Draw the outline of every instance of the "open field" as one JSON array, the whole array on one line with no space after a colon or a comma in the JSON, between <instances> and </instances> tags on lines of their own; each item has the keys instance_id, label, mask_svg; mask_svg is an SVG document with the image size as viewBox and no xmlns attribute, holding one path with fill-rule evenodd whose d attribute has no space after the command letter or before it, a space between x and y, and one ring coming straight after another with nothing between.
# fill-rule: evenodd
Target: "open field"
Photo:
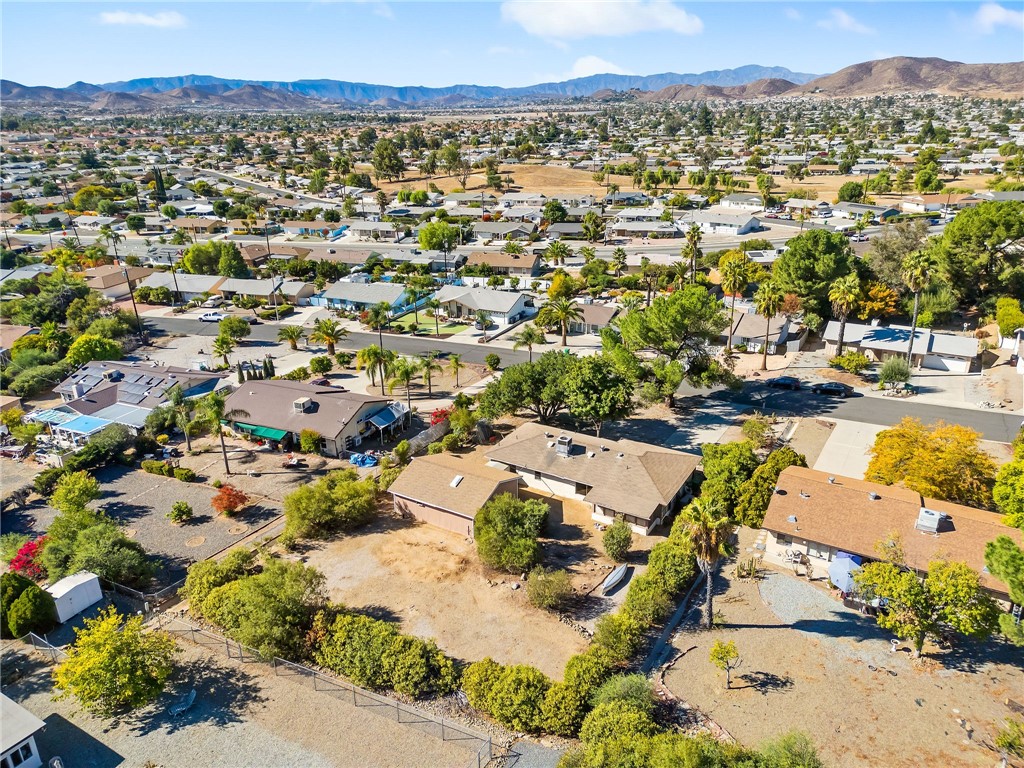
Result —
<instances>
[{"instance_id":1,"label":"open field","mask_svg":"<svg viewBox=\"0 0 1024 768\"><path fill-rule=\"evenodd\" d=\"M899 768L915 766L992 766L998 760L986 747L1004 718L1012 714L1002 702L1024 690L1024 663L1007 644L994 641L982 648L966 644L946 653L930 647L935 656L915 664L904 646L897 654L890 651L889 636L870 619L845 608L820 587L782 572L770 571L760 583L732 581L730 565L720 578L716 608L724 617L725 627L712 632L684 631L674 639L677 650L690 649L665 677L671 691L710 716L743 744L753 745L794 728L811 734L826 765L837 768L884 765ZM708 662L709 647L718 639L735 641L743 665L733 674L733 690L725 690L724 675Z\"/></svg>"}]
</instances>

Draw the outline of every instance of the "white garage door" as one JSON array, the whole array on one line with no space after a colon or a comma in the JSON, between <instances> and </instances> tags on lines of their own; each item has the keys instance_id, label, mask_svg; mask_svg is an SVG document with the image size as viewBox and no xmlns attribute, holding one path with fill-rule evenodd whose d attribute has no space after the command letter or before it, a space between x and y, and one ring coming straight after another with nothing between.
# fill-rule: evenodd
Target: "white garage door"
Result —
<instances>
[{"instance_id":1,"label":"white garage door","mask_svg":"<svg viewBox=\"0 0 1024 768\"><path fill-rule=\"evenodd\" d=\"M931 369L962 373L969 373L970 365L970 361L942 357L935 355L926 355L923 360L922 367Z\"/></svg>"}]
</instances>

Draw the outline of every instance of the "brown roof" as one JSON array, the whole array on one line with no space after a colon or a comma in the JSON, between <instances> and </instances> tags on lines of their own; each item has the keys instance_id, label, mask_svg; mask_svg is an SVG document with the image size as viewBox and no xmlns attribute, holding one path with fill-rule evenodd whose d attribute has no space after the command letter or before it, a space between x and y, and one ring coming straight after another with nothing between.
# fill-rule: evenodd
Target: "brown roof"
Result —
<instances>
[{"instance_id":1,"label":"brown roof","mask_svg":"<svg viewBox=\"0 0 1024 768\"><path fill-rule=\"evenodd\" d=\"M689 481L700 460L698 456L658 446L627 440L610 440L561 430L530 422L522 425L486 454L488 459L509 466L536 471L590 487L585 500L622 513L645 519L653 518L660 505L668 504L685 483ZM553 444L559 435L567 435L572 439L573 449L569 457L558 456Z\"/></svg>"},{"instance_id":2,"label":"brown roof","mask_svg":"<svg viewBox=\"0 0 1024 768\"><path fill-rule=\"evenodd\" d=\"M249 416L240 416L234 421L297 433L304 429L314 429L326 438L333 439L341 432L366 404L377 403L384 405L390 402L387 398L340 391L332 386L317 386L303 382L282 380L253 380L240 385L226 400L226 411L239 410L247 412ZM312 407L304 413L293 410L293 401L307 397L312 400Z\"/></svg>"},{"instance_id":3,"label":"brown roof","mask_svg":"<svg viewBox=\"0 0 1024 768\"><path fill-rule=\"evenodd\" d=\"M582 322L588 325L592 325L607 326L618 312L618 307L606 304L578 304L582 314Z\"/></svg>"},{"instance_id":4,"label":"brown roof","mask_svg":"<svg viewBox=\"0 0 1024 768\"><path fill-rule=\"evenodd\" d=\"M105 265L89 269L84 272L88 285L92 288L106 288L125 283L124 268L118 265ZM129 279L134 283L147 277L154 271L152 267L127 267Z\"/></svg>"},{"instance_id":5,"label":"brown roof","mask_svg":"<svg viewBox=\"0 0 1024 768\"><path fill-rule=\"evenodd\" d=\"M844 477L835 477L832 484L827 473L800 467L787 467L780 475L762 526L766 529L800 539L826 545L869 558L878 558L874 545L894 531L900 532L907 565L923 572L930 561L944 557L964 562L981 574L982 585L995 592L1006 595L1006 585L983 572L985 544L1001 535L1008 535L1020 545L1024 540L1020 532L1002 524L998 514L938 500L924 498L916 492L900 486L890 486ZM915 524L922 507L948 515L936 535L916 529ZM868 493L875 493L879 498L871 499Z\"/></svg>"},{"instance_id":6,"label":"brown roof","mask_svg":"<svg viewBox=\"0 0 1024 768\"><path fill-rule=\"evenodd\" d=\"M471 266L478 266L486 263L492 267L501 268L514 268L531 269L538 261L540 257L532 254L512 254L500 252L471 252L467 258L466 265Z\"/></svg>"},{"instance_id":7,"label":"brown roof","mask_svg":"<svg viewBox=\"0 0 1024 768\"><path fill-rule=\"evenodd\" d=\"M418 457L412 461L389 488L389 493L433 507L455 513L472 519L479 510L498 490L500 485L511 481L518 482L518 475L489 466L472 457L452 454L439 454ZM452 484L459 475L463 479L456 485Z\"/></svg>"},{"instance_id":8,"label":"brown roof","mask_svg":"<svg viewBox=\"0 0 1024 768\"><path fill-rule=\"evenodd\" d=\"M733 312L734 327L733 332L735 336L750 339L765 339L766 317L757 313L738 309ZM776 338L786 322L786 318L781 315L773 316L769 322L771 338Z\"/></svg>"},{"instance_id":9,"label":"brown roof","mask_svg":"<svg viewBox=\"0 0 1024 768\"><path fill-rule=\"evenodd\" d=\"M311 249L291 246L274 245L269 252L265 244L252 244L242 247L240 250L244 259L248 261L255 262L265 258L271 253L278 255L289 255L298 258L302 258L309 254Z\"/></svg>"},{"instance_id":10,"label":"brown roof","mask_svg":"<svg viewBox=\"0 0 1024 768\"><path fill-rule=\"evenodd\" d=\"M349 264L362 264L370 257L373 251L367 250L360 250L338 249L336 253L330 253L328 248L313 248L307 256L307 260L315 262L326 261Z\"/></svg>"},{"instance_id":11,"label":"brown roof","mask_svg":"<svg viewBox=\"0 0 1024 768\"><path fill-rule=\"evenodd\" d=\"M15 325L4 323L0 323L0 349L10 349L14 342L23 337L37 330L30 326Z\"/></svg>"}]
</instances>

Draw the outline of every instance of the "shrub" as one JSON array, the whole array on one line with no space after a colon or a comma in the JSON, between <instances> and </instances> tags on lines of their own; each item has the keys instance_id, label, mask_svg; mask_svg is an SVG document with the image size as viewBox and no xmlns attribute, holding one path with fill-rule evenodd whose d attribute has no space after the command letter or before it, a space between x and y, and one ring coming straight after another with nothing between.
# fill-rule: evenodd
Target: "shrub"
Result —
<instances>
[{"instance_id":1,"label":"shrub","mask_svg":"<svg viewBox=\"0 0 1024 768\"><path fill-rule=\"evenodd\" d=\"M427 447L427 455L434 455L439 454L444 452L444 448L441 442L431 442Z\"/></svg>"},{"instance_id":2,"label":"shrub","mask_svg":"<svg viewBox=\"0 0 1024 768\"><path fill-rule=\"evenodd\" d=\"M7 623L7 612L16 601L27 589L36 585L29 579L17 573L9 572L0 575L0 633L5 639L13 636Z\"/></svg>"},{"instance_id":3,"label":"shrub","mask_svg":"<svg viewBox=\"0 0 1024 768\"><path fill-rule=\"evenodd\" d=\"M211 501L213 508L229 517L232 516L249 501L249 497L243 492L227 484L223 484Z\"/></svg>"},{"instance_id":4,"label":"shrub","mask_svg":"<svg viewBox=\"0 0 1024 768\"><path fill-rule=\"evenodd\" d=\"M996 322L1003 337L1011 337L1017 329L1024 328L1024 311L1019 300L1008 297L1003 297L996 300Z\"/></svg>"},{"instance_id":5,"label":"shrub","mask_svg":"<svg viewBox=\"0 0 1024 768\"><path fill-rule=\"evenodd\" d=\"M632 543L632 530L629 524L621 519L617 519L605 531L602 538L602 543L606 553L611 559L617 562L625 561Z\"/></svg>"},{"instance_id":6,"label":"shrub","mask_svg":"<svg viewBox=\"0 0 1024 768\"><path fill-rule=\"evenodd\" d=\"M90 502L99 498L101 492L99 484L86 470L66 474L59 479L50 500L50 504L59 511L66 512L82 509Z\"/></svg>"},{"instance_id":7,"label":"shrub","mask_svg":"<svg viewBox=\"0 0 1024 768\"><path fill-rule=\"evenodd\" d=\"M543 705L547 691L552 682L539 670L527 665L514 665L506 668L491 690L489 698L491 715L501 723L514 729L529 732L539 731L543 725Z\"/></svg>"},{"instance_id":8,"label":"shrub","mask_svg":"<svg viewBox=\"0 0 1024 768\"><path fill-rule=\"evenodd\" d=\"M630 586L622 610L624 614L634 619L640 624L650 626L661 622L670 614L672 607L672 603L669 593L658 580L645 574L636 578Z\"/></svg>"},{"instance_id":9,"label":"shrub","mask_svg":"<svg viewBox=\"0 0 1024 768\"><path fill-rule=\"evenodd\" d=\"M370 477L360 480L354 469L345 469L332 472L314 484L304 485L284 497L285 531L297 537L320 537L341 530L348 530L369 521L376 511L377 488L374 479Z\"/></svg>"},{"instance_id":10,"label":"shrub","mask_svg":"<svg viewBox=\"0 0 1024 768\"><path fill-rule=\"evenodd\" d=\"M733 515L735 522L755 528L760 527L773 494L775 485L781 472L787 467L792 466L806 467L806 461L803 455L797 453L786 445L773 451L766 460L741 487Z\"/></svg>"},{"instance_id":11,"label":"shrub","mask_svg":"<svg viewBox=\"0 0 1024 768\"><path fill-rule=\"evenodd\" d=\"M324 375L333 369L334 363L332 359L328 356L325 355L321 356L315 356L310 359L309 364L309 368L312 373L318 375Z\"/></svg>"},{"instance_id":12,"label":"shrub","mask_svg":"<svg viewBox=\"0 0 1024 768\"><path fill-rule=\"evenodd\" d=\"M155 565L146 555L145 551L139 543L127 538L115 524L104 519L99 523L86 528L74 538L71 558L61 576L77 573L84 570L90 571L107 580L130 586L140 586L149 581L155 570ZM51 579L59 576L50 572Z\"/></svg>"},{"instance_id":13,"label":"shrub","mask_svg":"<svg viewBox=\"0 0 1024 768\"><path fill-rule=\"evenodd\" d=\"M28 534L12 533L0 534L0 564L8 565L12 559L16 556L21 547L28 542L31 538Z\"/></svg>"},{"instance_id":14,"label":"shrub","mask_svg":"<svg viewBox=\"0 0 1024 768\"><path fill-rule=\"evenodd\" d=\"M909 381L911 377L911 369L906 359L901 356L894 355L886 360L882 365L879 374L879 380L883 383L904 383Z\"/></svg>"},{"instance_id":15,"label":"shrub","mask_svg":"<svg viewBox=\"0 0 1024 768\"><path fill-rule=\"evenodd\" d=\"M562 606L573 592L569 574L564 570L549 570L538 564L530 573L526 585L527 597L534 606L546 609L553 609Z\"/></svg>"},{"instance_id":16,"label":"shrub","mask_svg":"<svg viewBox=\"0 0 1024 768\"><path fill-rule=\"evenodd\" d=\"M20 574L30 579L37 580L46 576L46 570L41 560L41 556L46 544L47 538L43 536L36 539L27 541L20 547L9 563L10 570L15 573Z\"/></svg>"},{"instance_id":17,"label":"shrub","mask_svg":"<svg viewBox=\"0 0 1024 768\"><path fill-rule=\"evenodd\" d=\"M646 627L640 623L633 617L624 613L601 615L596 624L594 638L594 643L606 650L610 659L619 664L624 664L632 657L642 641Z\"/></svg>"},{"instance_id":18,"label":"shrub","mask_svg":"<svg viewBox=\"0 0 1024 768\"><path fill-rule=\"evenodd\" d=\"M578 732L587 709L587 700L577 689L565 683L555 683L547 690L542 707L543 729L548 732L567 737L574 737Z\"/></svg>"},{"instance_id":19,"label":"shrub","mask_svg":"<svg viewBox=\"0 0 1024 768\"><path fill-rule=\"evenodd\" d=\"M56 487L57 483L68 471L63 468L48 468L39 473L33 482L33 486L36 492L43 496L47 497L51 495Z\"/></svg>"},{"instance_id":20,"label":"shrub","mask_svg":"<svg viewBox=\"0 0 1024 768\"><path fill-rule=\"evenodd\" d=\"M323 436L315 430L306 428L300 431L300 450L304 453L318 453L323 441Z\"/></svg>"},{"instance_id":21,"label":"shrub","mask_svg":"<svg viewBox=\"0 0 1024 768\"><path fill-rule=\"evenodd\" d=\"M848 350L841 355L834 357L829 361L829 365L834 368L841 369L853 374L859 374L871 366L871 361L862 353L852 350Z\"/></svg>"},{"instance_id":22,"label":"shrub","mask_svg":"<svg viewBox=\"0 0 1024 768\"><path fill-rule=\"evenodd\" d=\"M392 451L392 454L398 466L406 464L409 460L411 453L411 447L408 440L402 440L396 445Z\"/></svg>"},{"instance_id":23,"label":"shrub","mask_svg":"<svg viewBox=\"0 0 1024 768\"><path fill-rule=\"evenodd\" d=\"M490 371L496 371L500 367L501 361L500 357L494 353L490 353L485 356L485 364Z\"/></svg>"},{"instance_id":24,"label":"shrub","mask_svg":"<svg viewBox=\"0 0 1024 768\"><path fill-rule=\"evenodd\" d=\"M487 502L474 519L474 533L477 544L477 550L483 562L492 567L513 572L527 570L539 560L539 547L537 539L547 519L548 507L544 502L537 500L520 500L507 493L496 497Z\"/></svg>"},{"instance_id":25,"label":"shrub","mask_svg":"<svg viewBox=\"0 0 1024 768\"><path fill-rule=\"evenodd\" d=\"M223 486L223 482L219 479L214 479L211 484L214 488L219 489Z\"/></svg>"},{"instance_id":26,"label":"shrub","mask_svg":"<svg viewBox=\"0 0 1024 768\"><path fill-rule=\"evenodd\" d=\"M173 468L173 474L174 478L182 482L191 483L197 481L197 474L190 468L179 467L177 468Z\"/></svg>"},{"instance_id":27,"label":"shrub","mask_svg":"<svg viewBox=\"0 0 1024 768\"><path fill-rule=\"evenodd\" d=\"M611 701L597 706L586 716L580 731L580 739L587 745L595 744L614 739L630 740L652 736L658 729L650 714L624 701Z\"/></svg>"},{"instance_id":28,"label":"shrub","mask_svg":"<svg viewBox=\"0 0 1024 768\"><path fill-rule=\"evenodd\" d=\"M381 471L377 477L377 486L380 491L384 491L388 489L403 471L403 467L398 466L394 467L390 467Z\"/></svg>"},{"instance_id":29,"label":"shrub","mask_svg":"<svg viewBox=\"0 0 1024 768\"><path fill-rule=\"evenodd\" d=\"M275 308L271 308L257 313L259 318L263 320L273 320L279 317L285 317L295 311L293 305L281 304Z\"/></svg>"},{"instance_id":30,"label":"shrub","mask_svg":"<svg viewBox=\"0 0 1024 768\"><path fill-rule=\"evenodd\" d=\"M8 630L13 637L21 637L30 632L43 633L47 632L57 624L57 616L54 601L50 594L32 583L15 599L6 612L6 619Z\"/></svg>"},{"instance_id":31,"label":"shrub","mask_svg":"<svg viewBox=\"0 0 1024 768\"><path fill-rule=\"evenodd\" d=\"M772 426L774 422L772 418L756 412L744 421L741 430L743 436L753 444L756 448L763 448L770 444L773 440Z\"/></svg>"},{"instance_id":32,"label":"shrub","mask_svg":"<svg viewBox=\"0 0 1024 768\"><path fill-rule=\"evenodd\" d=\"M189 601L191 611L198 616L204 615L205 600L213 589L242 577L253 568L255 561L255 552L245 548L232 550L220 561L205 560L194 563L188 570L185 581L180 593L183 598Z\"/></svg>"},{"instance_id":33,"label":"shrub","mask_svg":"<svg viewBox=\"0 0 1024 768\"><path fill-rule=\"evenodd\" d=\"M141 463L141 468L147 473L163 475L165 474L166 463L164 461L154 460L143 460Z\"/></svg>"},{"instance_id":34,"label":"shrub","mask_svg":"<svg viewBox=\"0 0 1024 768\"><path fill-rule=\"evenodd\" d=\"M166 516L174 523L180 523L188 521L192 519L194 515L193 509L191 505L184 501L177 501L172 506Z\"/></svg>"},{"instance_id":35,"label":"shrub","mask_svg":"<svg viewBox=\"0 0 1024 768\"><path fill-rule=\"evenodd\" d=\"M649 680L643 674L614 675L593 692L590 698L591 705L595 707L612 702L622 702L649 714L653 713L655 705L655 697Z\"/></svg>"},{"instance_id":36,"label":"shrub","mask_svg":"<svg viewBox=\"0 0 1024 768\"><path fill-rule=\"evenodd\" d=\"M307 367L301 366L279 377L286 380L303 381L310 378L310 373Z\"/></svg>"},{"instance_id":37,"label":"shrub","mask_svg":"<svg viewBox=\"0 0 1024 768\"><path fill-rule=\"evenodd\" d=\"M431 414L430 425L433 426L444 421L449 418L449 417L454 408L451 407L447 408L439 408L434 410Z\"/></svg>"},{"instance_id":38,"label":"shrub","mask_svg":"<svg viewBox=\"0 0 1024 768\"><path fill-rule=\"evenodd\" d=\"M695 573L695 560L690 547L686 544L671 539L656 544L652 549L648 558L648 568L646 576L659 582L668 594L677 594L691 581Z\"/></svg>"},{"instance_id":39,"label":"shrub","mask_svg":"<svg viewBox=\"0 0 1024 768\"><path fill-rule=\"evenodd\" d=\"M564 680L566 684L579 691L585 698L607 678L613 669L614 663L607 651L599 645L594 644L585 653L572 656L566 664L564 672Z\"/></svg>"},{"instance_id":40,"label":"shrub","mask_svg":"<svg viewBox=\"0 0 1024 768\"><path fill-rule=\"evenodd\" d=\"M156 443L160 446L165 446L169 443L170 437L166 434L160 434L155 437Z\"/></svg>"},{"instance_id":41,"label":"shrub","mask_svg":"<svg viewBox=\"0 0 1024 768\"><path fill-rule=\"evenodd\" d=\"M460 447L460 438L454 433L449 433L442 438L440 442L443 450L447 452L452 452L456 450Z\"/></svg>"},{"instance_id":42,"label":"shrub","mask_svg":"<svg viewBox=\"0 0 1024 768\"><path fill-rule=\"evenodd\" d=\"M462 688L471 706L485 712L490 712L491 693L501 677L505 668L492 659L488 657L471 664L464 670L461 682Z\"/></svg>"}]
</instances>

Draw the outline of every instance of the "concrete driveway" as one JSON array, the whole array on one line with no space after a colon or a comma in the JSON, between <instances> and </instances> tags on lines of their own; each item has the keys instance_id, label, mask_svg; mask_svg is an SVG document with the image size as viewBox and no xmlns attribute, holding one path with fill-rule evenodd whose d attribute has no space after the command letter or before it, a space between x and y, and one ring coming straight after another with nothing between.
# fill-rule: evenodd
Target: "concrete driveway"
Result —
<instances>
[{"instance_id":1,"label":"concrete driveway","mask_svg":"<svg viewBox=\"0 0 1024 768\"><path fill-rule=\"evenodd\" d=\"M885 426L842 420L835 420L836 425L813 467L814 469L836 475L859 479L863 479L871 457L869 451L873 444L876 436Z\"/></svg>"}]
</instances>

